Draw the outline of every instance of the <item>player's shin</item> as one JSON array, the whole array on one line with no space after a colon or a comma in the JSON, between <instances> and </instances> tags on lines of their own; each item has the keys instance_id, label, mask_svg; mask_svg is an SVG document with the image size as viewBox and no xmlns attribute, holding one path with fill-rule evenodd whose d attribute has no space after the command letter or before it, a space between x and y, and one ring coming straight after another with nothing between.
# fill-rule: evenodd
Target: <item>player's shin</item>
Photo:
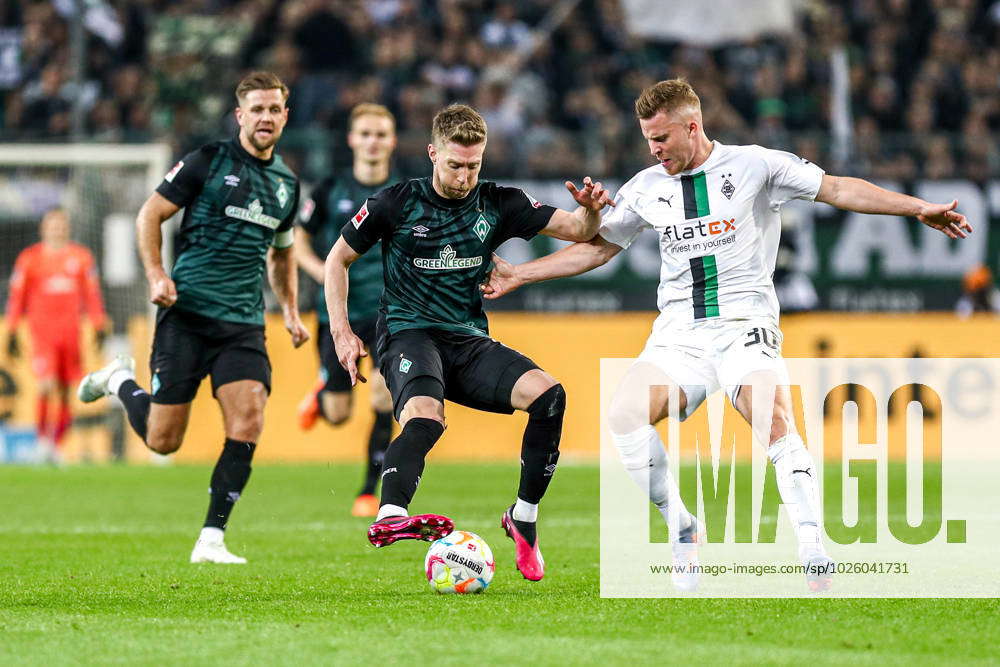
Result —
<instances>
[{"instance_id":1,"label":"player's shin","mask_svg":"<svg viewBox=\"0 0 1000 667\"><path fill-rule=\"evenodd\" d=\"M562 385L556 384L537 397L527 409L529 417L522 440L520 482L516 501L512 511L512 516L530 544L534 542L534 523L537 518L537 506L546 491L555 471L559 457L559 447L566 404L566 395Z\"/></svg>"},{"instance_id":2,"label":"player's shin","mask_svg":"<svg viewBox=\"0 0 1000 667\"><path fill-rule=\"evenodd\" d=\"M36 434L39 439L49 437L50 432L48 416L49 408L49 396L46 394L40 394L37 400L36 407Z\"/></svg>"},{"instance_id":3,"label":"player's shin","mask_svg":"<svg viewBox=\"0 0 1000 667\"><path fill-rule=\"evenodd\" d=\"M815 555L825 553L821 541L821 520L814 463L799 434L791 433L776 440L768 448L767 453L775 468L778 489L798 538L800 559L804 561Z\"/></svg>"},{"instance_id":4,"label":"player's shin","mask_svg":"<svg viewBox=\"0 0 1000 667\"><path fill-rule=\"evenodd\" d=\"M375 412L375 419L369 436L368 449L368 462L364 484L361 491L361 495L374 494L383 468L383 462L391 439L393 418L391 412Z\"/></svg>"},{"instance_id":5,"label":"player's shin","mask_svg":"<svg viewBox=\"0 0 1000 667\"><path fill-rule=\"evenodd\" d=\"M251 462L256 447L256 443L227 438L221 454L213 471L210 487L210 503L204 526L210 528L225 529L234 506L243 491L251 473Z\"/></svg>"},{"instance_id":6,"label":"player's shin","mask_svg":"<svg viewBox=\"0 0 1000 667\"><path fill-rule=\"evenodd\" d=\"M423 470L426 456L444 432L444 425L433 419L415 417L408 420L399 435L392 441L387 450L383 462L381 504L377 520L381 520L387 516L398 515L401 510L405 511L417 489Z\"/></svg>"},{"instance_id":7,"label":"player's shin","mask_svg":"<svg viewBox=\"0 0 1000 667\"><path fill-rule=\"evenodd\" d=\"M664 446L654 426L648 424L634 431L624 434L612 434L620 458L627 472L640 489L648 491L650 500L662 514L668 528L671 539L675 539L678 533L691 525L691 515L683 503L676 483L669 469L669 464Z\"/></svg>"},{"instance_id":8,"label":"player's shin","mask_svg":"<svg viewBox=\"0 0 1000 667\"><path fill-rule=\"evenodd\" d=\"M118 396L125 408L128 420L134 431L145 441L147 434L151 400L149 394L136 383L134 379L128 377L118 378L114 374L108 384L111 391Z\"/></svg>"},{"instance_id":9,"label":"player's shin","mask_svg":"<svg viewBox=\"0 0 1000 667\"><path fill-rule=\"evenodd\" d=\"M57 447L61 445L65 435L72 424L73 419L70 405L67 398L62 398L59 403L59 408L58 417L53 432L53 440Z\"/></svg>"}]
</instances>

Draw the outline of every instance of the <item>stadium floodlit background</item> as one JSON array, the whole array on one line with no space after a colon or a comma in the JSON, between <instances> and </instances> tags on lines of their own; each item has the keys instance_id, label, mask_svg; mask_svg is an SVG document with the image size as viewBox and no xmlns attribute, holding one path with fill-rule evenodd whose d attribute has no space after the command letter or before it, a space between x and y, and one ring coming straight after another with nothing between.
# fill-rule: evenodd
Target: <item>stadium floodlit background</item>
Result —
<instances>
[{"instance_id":1,"label":"stadium floodlit background","mask_svg":"<svg viewBox=\"0 0 1000 667\"><path fill-rule=\"evenodd\" d=\"M113 330L101 351L84 335L88 371L120 351L136 356L139 384L149 387L150 308L132 226L139 207L177 158L194 147L235 133L233 89L243 73L259 67L276 71L291 87L291 120L277 149L308 187L351 160L345 141L347 113L358 102L381 102L396 114L400 139L394 165L405 176L429 175L425 149L434 112L454 100L474 104L490 124L484 178L518 185L543 202L570 207L562 181L596 177L614 189L651 161L631 109L637 92L657 80L684 75L701 95L709 138L790 150L836 174L861 176L938 202L957 198L976 232L960 244L905 219L847 214L803 201L786 205L777 272L786 357L1000 356L1000 303L993 281L1000 263L1000 102L1000 2L993 0L91 0L0 0L0 298L5 304L14 256L37 239L41 213L58 204L71 212L74 238L95 252ZM705 664L995 662L997 603L965 600L609 600L598 597L599 359L638 355L653 319L659 262L655 235L648 233L608 265L583 276L530 287L490 305L492 334L535 360L565 384L569 399L559 470L538 523L550 571L535 585L515 576L512 548L495 524L514 487L524 417L487 415L449 406L449 429L430 456L415 511L446 511L490 541L499 569L488 594L472 599L436 599L423 582L423 545L409 543L374 552L363 539L367 521L347 517L372 416L363 386L347 425L298 431L295 406L315 381L318 365L313 344L293 351L276 313L267 322L274 381L252 479L234 515L226 543L251 562L236 569L189 566L186 558L204 507L204 487L223 438L218 408L203 385L176 465L157 467L113 400L77 406L63 467L0 464L0 663L44 663L377 663L610 664L676 655ZM25 355L8 358L5 325L0 334L0 463L26 464L34 459L34 381ZM501 253L518 262L553 251L560 243L540 238L506 245ZM302 273L300 303L308 309L316 286ZM114 461L137 465L72 465Z\"/></svg>"}]
</instances>

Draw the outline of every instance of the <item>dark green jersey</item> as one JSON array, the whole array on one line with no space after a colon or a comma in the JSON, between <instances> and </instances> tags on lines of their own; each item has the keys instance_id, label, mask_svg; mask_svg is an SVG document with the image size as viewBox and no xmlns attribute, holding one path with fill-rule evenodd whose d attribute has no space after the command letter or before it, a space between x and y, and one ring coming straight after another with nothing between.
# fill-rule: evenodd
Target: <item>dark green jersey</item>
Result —
<instances>
[{"instance_id":1,"label":"dark green jersey","mask_svg":"<svg viewBox=\"0 0 1000 667\"><path fill-rule=\"evenodd\" d=\"M262 281L265 269L265 258L269 247L286 248L293 243L292 226L298 205L299 187L298 179L276 154L266 161L254 157L244 150L236 139L208 144L188 154L166 175L157 192L176 205L185 209L176 247L172 276L177 288L177 308L221 321L263 324L263 304Z\"/></svg>"},{"instance_id":2,"label":"dark green jersey","mask_svg":"<svg viewBox=\"0 0 1000 667\"><path fill-rule=\"evenodd\" d=\"M364 254L377 243L381 241L385 285L380 307L390 334L407 329L425 328L488 336L488 327L479 287L488 274L493 250L512 237L530 239L546 226L555 209L542 205L517 188L503 187L491 182L481 182L464 200L445 199L435 192L428 177L394 185L369 198L342 231L343 238L358 254Z\"/></svg>"},{"instance_id":3,"label":"dark green jersey","mask_svg":"<svg viewBox=\"0 0 1000 667\"><path fill-rule=\"evenodd\" d=\"M299 224L312 237L312 247L317 256L325 259L340 235L342 227L349 221L362 203L378 191L399 181L398 177L393 174L383 183L376 185L366 185L359 183L350 170L327 178L320 182L302 205L299 216ZM377 246L351 265L349 274L348 313L352 321L376 317L383 286L381 246ZM321 322L329 322L323 290L317 291L316 310Z\"/></svg>"}]
</instances>

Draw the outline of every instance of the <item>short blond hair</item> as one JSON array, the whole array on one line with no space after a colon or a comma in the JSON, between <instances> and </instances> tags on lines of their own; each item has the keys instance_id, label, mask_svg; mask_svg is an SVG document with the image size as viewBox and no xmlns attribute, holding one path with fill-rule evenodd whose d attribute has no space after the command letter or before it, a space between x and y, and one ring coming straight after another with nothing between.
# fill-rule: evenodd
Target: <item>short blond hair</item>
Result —
<instances>
[{"instance_id":1,"label":"short blond hair","mask_svg":"<svg viewBox=\"0 0 1000 667\"><path fill-rule=\"evenodd\" d=\"M639 119L648 120L661 111L671 113L688 108L697 111L701 110L700 99L688 82L682 78L677 78L658 82L644 89L635 102L635 113Z\"/></svg>"},{"instance_id":2,"label":"short blond hair","mask_svg":"<svg viewBox=\"0 0 1000 667\"><path fill-rule=\"evenodd\" d=\"M235 92L238 103L242 102L246 94L254 90L268 90L277 89L281 91L283 99L286 103L290 92L288 87L277 75L272 72L266 71L253 71L242 79L237 86Z\"/></svg>"},{"instance_id":3,"label":"short blond hair","mask_svg":"<svg viewBox=\"0 0 1000 667\"><path fill-rule=\"evenodd\" d=\"M438 112L433 119L432 128L432 141L437 147L449 142L453 142L465 146L471 146L487 141L487 126L485 120L476 110L469 106L461 104L453 104Z\"/></svg>"},{"instance_id":4,"label":"short blond hair","mask_svg":"<svg viewBox=\"0 0 1000 667\"><path fill-rule=\"evenodd\" d=\"M362 116L371 115L387 118L392 123L394 130L396 125L396 121L394 116L388 108L380 104L370 103L361 103L352 108L349 118L348 130L352 132L355 121Z\"/></svg>"}]
</instances>

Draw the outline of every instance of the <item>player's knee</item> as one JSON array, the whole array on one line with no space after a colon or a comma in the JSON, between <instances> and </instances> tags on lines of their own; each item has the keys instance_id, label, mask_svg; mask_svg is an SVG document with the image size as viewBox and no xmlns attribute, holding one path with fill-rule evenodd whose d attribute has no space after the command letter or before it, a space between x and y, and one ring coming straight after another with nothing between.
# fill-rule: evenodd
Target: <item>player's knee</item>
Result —
<instances>
[{"instance_id":1,"label":"player's knee","mask_svg":"<svg viewBox=\"0 0 1000 667\"><path fill-rule=\"evenodd\" d=\"M252 442L256 442L259 438L263 430L264 422L263 410L247 409L239 414L235 417L227 430L227 437L237 440Z\"/></svg>"},{"instance_id":2,"label":"player's knee","mask_svg":"<svg viewBox=\"0 0 1000 667\"><path fill-rule=\"evenodd\" d=\"M400 423L401 427L405 427L405 424L410 420L416 418L433 420L439 422L443 428L447 427L444 415L442 402L427 396L415 396L407 400L401 413Z\"/></svg>"},{"instance_id":3,"label":"player's knee","mask_svg":"<svg viewBox=\"0 0 1000 667\"><path fill-rule=\"evenodd\" d=\"M371 399L371 406L375 412L390 412L392 409L392 400L391 396L387 390L377 391L373 388Z\"/></svg>"},{"instance_id":4,"label":"player's knee","mask_svg":"<svg viewBox=\"0 0 1000 667\"><path fill-rule=\"evenodd\" d=\"M241 441L254 442L258 441L263 431L263 419L259 418L237 423L226 435L230 438Z\"/></svg>"},{"instance_id":5,"label":"player's knee","mask_svg":"<svg viewBox=\"0 0 1000 667\"><path fill-rule=\"evenodd\" d=\"M530 419L537 420L549 420L557 418L561 420L565 412L566 406L566 394L562 385L557 383L542 393L528 406L527 410Z\"/></svg>"},{"instance_id":6,"label":"player's knee","mask_svg":"<svg viewBox=\"0 0 1000 667\"><path fill-rule=\"evenodd\" d=\"M408 423L415 419L422 419L432 421L439 423L442 429L442 432L447 429L447 424L446 420L443 416L434 413L418 414L408 414L404 411L399 420L400 427L401 429L405 428Z\"/></svg>"},{"instance_id":7,"label":"player's knee","mask_svg":"<svg viewBox=\"0 0 1000 667\"><path fill-rule=\"evenodd\" d=\"M563 418L566 406L566 394L561 384L555 384L540 395L526 408L529 415L528 427L525 433L524 448L548 457L549 463L554 464L558 458Z\"/></svg>"},{"instance_id":8,"label":"player's knee","mask_svg":"<svg viewBox=\"0 0 1000 667\"><path fill-rule=\"evenodd\" d=\"M147 435L146 445L149 449L159 454L164 455L172 454L180 448L182 441L182 434L170 432L161 432L157 433L151 433Z\"/></svg>"},{"instance_id":9,"label":"player's knee","mask_svg":"<svg viewBox=\"0 0 1000 667\"><path fill-rule=\"evenodd\" d=\"M375 412L384 413L392 411L392 402L391 397L376 397L371 402L371 407Z\"/></svg>"},{"instance_id":10,"label":"player's knee","mask_svg":"<svg viewBox=\"0 0 1000 667\"><path fill-rule=\"evenodd\" d=\"M332 411L329 413L324 413L327 421L330 425L335 427L343 425L349 419L349 414L345 411L342 412Z\"/></svg>"},{"instance_id":11,"label":"player's knee","mask_svg":"<svg viewBox=\"0 0 1000 667\"><path fill-rule=\"evenodd\" d=\"M632 400L627 391L618 391L613 397L609 407L608 422L610 428L613 433L619 435L628 434L650 424L650 419L646 401Z\"/></svg>"},{"instance_id":12,"label":"player's knee","mask_svg":"<svg viewBox=\"0 0 1000 667\"><path fill-rule=\"evenodd\" d=\"M665 461L665 451L655 436L655 426L646 424L633 431L625 433L614 433L613 438L620 460L627 470L639 470L650 467L653 463ZM650 444L655 442L656 446Z\"/></svg>"},{"instance_id":13,"label":"player's knee","mask_svg":"<svg viewBox=\"0 0 1000 667\"><path fill-rule=\"evenodd\" d=\"M338 426L347 421L351 413L351 406L349 396L347 400L342 400L337 396L329 392L322 392L320 397L322 408L322 414L327 421L333 426Z\"/></svg>"}]
</instances>

